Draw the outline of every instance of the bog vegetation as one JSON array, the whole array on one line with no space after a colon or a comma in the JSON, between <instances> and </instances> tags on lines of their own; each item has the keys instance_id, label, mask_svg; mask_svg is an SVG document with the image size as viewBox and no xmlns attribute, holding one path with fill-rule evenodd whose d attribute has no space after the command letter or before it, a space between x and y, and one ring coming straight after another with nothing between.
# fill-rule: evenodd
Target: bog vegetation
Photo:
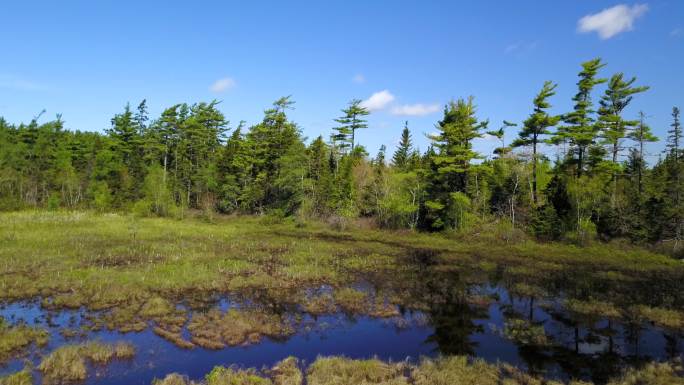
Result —
<instances>
[{"instance_id":1,"label":"bog vegetation","mask_svg":"<svg viewBox=\"0 0 684 385\"><path fill-rule=\"evenodd\" d=\"M679 109L673 108L666 153L653 165L645 163L644 145L655 140L644 113L632 117L624 111L649 89L621 72L604 78L605 63L598 58L581 64L572 111L556 116L549 113L557 84L546 82L532 102L528 119L517 123L504 121L501 127L478 116L473 97L448 102L427 150L421 153L413 146L410 128L404 126L398 148L390 155L383 146L373 157L356 140L357 130L369 129L364 117L369 113L358 100L352 100L335 121L331 135L305 142L299 127L286 116L295 103L288 96L275 101L259 123L247 128L242 122L232 129L215 102L173 105L151 120L145 101L114 116L106 133L66 131L60 117L51 122L14 125L0 119L0 209L45 208L90 208L102 211L131 211L137 214L184 217L189 209L202 210L210 219L214 212L264 214L278 217L321 218L342 226L354 218L369 218L381 227L431 230L469 230L493 221L544 240L567 240L585 244L598 237L602 239L624 238L640 244L652 244L680 256L684 225L682 132ZM473 150L473 142L486 134L498 138L501 144L490 158ZM548 147L556 148L557 158L550 160Z\"/></svg>"}]
</instances>

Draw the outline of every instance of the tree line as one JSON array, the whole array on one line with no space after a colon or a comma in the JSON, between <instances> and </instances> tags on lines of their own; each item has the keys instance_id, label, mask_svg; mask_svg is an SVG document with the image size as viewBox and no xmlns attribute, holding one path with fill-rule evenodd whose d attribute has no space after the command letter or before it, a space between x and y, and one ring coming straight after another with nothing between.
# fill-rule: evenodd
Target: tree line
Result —
<instances>
[{"instance_id":1,"label":"tree line","mask_svg":"<svg viewBox=\"0 0 684 385\"><path fill-rule=\"evenodd\" d=\"M644 113L629 118L624 111L637 96L649 89L621 72L604 79L600 74L605 65L599 58L581 64L572 111L556 116L549 112L557 84L547 80L532 101L529 117L520 123L506 121L492 130L489 121L479 118L473 97L448 102L424 153L415 148L408 122L400 133L400 143L390 157L384 145L374 156L355 140L357 131L369 128L365 117L370 113L359 100L352 100L335 120L331 136L320 136L307 143L298 125L287 117L295 102L284 96L264 111L263 121L249 127L242 122L233 129L217 107L218 102L173 105L151 120L144 100L134 109L129 106L111 119L111 127L103 133L65 130L61 117L39 125L37 117L28 124L13 125L0 118L0 209L12 210L30 207L130 210L143 215L180 216L189 208L206 212L261 214L342 220L367 216L383 227L421 229L430 231L465 230L493 222L529 233L544 240L626 238L638 243L671 243L677 248L684 232L684 206L682 199L683 148L679 108L673 108L666 150L653 166L645 162L644 145L659 140L652 133ZM488 134L501 142L490 158L474 150L473 142ZM550 160L550 147L559 155Z\"/></svg>"}]
</instances>

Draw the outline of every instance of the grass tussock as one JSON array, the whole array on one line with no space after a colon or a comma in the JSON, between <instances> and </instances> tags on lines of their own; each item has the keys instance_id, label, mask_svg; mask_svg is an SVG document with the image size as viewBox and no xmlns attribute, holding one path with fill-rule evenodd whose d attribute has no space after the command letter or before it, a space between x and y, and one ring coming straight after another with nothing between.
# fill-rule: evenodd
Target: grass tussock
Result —
<instances>
[{"instance_id":1,"label":"grass tussock","mask_svg":"<svg viewBox=\"0 0 684 385\"><path fill-rule=\"evenodd\" d=\"M259 371L253 368L245 369L217 366L200 381L193 381L185 376L174 373L153 381L151 385L396 385L593 385L593 383L576 380L566 381L555 381L532 375L508 364L491 364L479 359L474 359L463 356L451 356L434 359L423 359L420 364L400 363L390 363L375 359L360 360L341 357L320 357L308 367L305 377L299 367L299 361L293 357L289 357L275 364L272 368ZM684 385L684 370L680 361L671 363L650 363L639 369L628 369L619 377L608 381L607 385Z\"/></svg>"},{"instance_id":2,"label":"grass tussock","mask_svg":"<svg viewBox=\"0 0 684 385\"><path fill-rule=\"evenodd\" d=\"M298 385L302 384L304 377L299 365L299 361L294 357L288 357L275 365L269 372L269 373L274 385Z\"/></svg>"},{"instance_id":3,"label":"grass tussock","mask_svg":"<svg viewBox=\"0 0 684 385\"><path fill-rule=\"evenodd\" d=\"M4 376L0 376L0 385L33 385L33 377L31 372L31 368L27 367L22 370L18 372Z\"/></svg>"},{"instance_id":4,"label":"grass tussock","mask_svg":"<svg viewBox=\"0 0 684 385\"><path fill-rule=\"evenodd\" d=\"M49 339L49 335L47 331L43 329L31 327L22 324L11 326L0 316L0 363L14 356L21 354L32 345L41 346L46 345Z\"/></svg>"},{"instance_id":5,"label":"grass tussock","mask_svg":"<svg viewBox=\"0 0 684 385\"><path fill-rule=\"evenodd\" d=\"M264 336L274 338L282 338L294 334L295 330L291 320L287 317L258 310L246 309L231 309L222 314L218 309L213 309L205 313L195 313L188 326L188 330L192 336L192 341L201 346L212 349L219 349L226 345L233 346L254 344L260 341Z\"/></svg>"},{"instance_id":6,"label":"grass tussock","mask_svg":"<svg viewBox=\"0 0 684 385\"><path fill-rule=\"evenodd\" d=\"M237 370L220 366L217 366L205 377L206 385L272 385L272 383L269 379L259 376L254 369L246 370Z\"/></svg>"},{"instance_id":7,"label":"grass tussock","mask_svg":"<svg viewBox=\"0 0 684 385\"><path fill-rule=\"evenodd\" d=\"M621 378L609 381L608 385L684 385L684 370L680 361L677 363L650 363L639 369L630 368L625 372Z\"/></svg>"},{"instance_id":8,"label":"grass tussock","mask_svg":"<svg viewBox=\"0 0 684 385\"><path fill-rule=\"evenodd\" d=\"M499 371L496 366L490 365L481 360L476 360L470 364L467 358L462 356L455 356L437 360L425 360L413 371L414 385L450 385L454 384L465 385L499 385Z\"/></svg>"},{"instance_id":9,"label":"grass tussock","mask_svg":"<svg viewBox=\"0 0 684 385\"><path fill-rule=\"evenodd\" d=\"M680 311L644 305L640 305L629 308L633 316L650 321L659 326L671 329L678 330L684 329L684 312Z\"/></svg>"},{"instance_id":10,"label":"grass tussock","mask_svg":"<svg viewBox=\"0 0 684 385\"><path fill-rule=\"evenodd\" d=\"M366 385L404 385L408 384L407 379L403 375L403 368L401 364L391 364L376 359L362 360L354 360L341 357L327 357L323 358L318 358L309 368L307 372L307 383L310 385L345 385L349 384Z\"/></svg>"},{"instance_id":11,"label":"grass tussock","mask_svg":"<svg viewBox=\"0 0 684 385\"><path fill-rule=\"evenodd\" d=\"M134 347L130 343L120 342L114 345L97 342L87 342L89 343L78 345L65 345L57 349L44 358L38 367L45 379L49 383L59 383L85 380L87 376L87 363L103 365L114 359L129 359L133 357L135 353Z\"/></svg>"}]
</instances>

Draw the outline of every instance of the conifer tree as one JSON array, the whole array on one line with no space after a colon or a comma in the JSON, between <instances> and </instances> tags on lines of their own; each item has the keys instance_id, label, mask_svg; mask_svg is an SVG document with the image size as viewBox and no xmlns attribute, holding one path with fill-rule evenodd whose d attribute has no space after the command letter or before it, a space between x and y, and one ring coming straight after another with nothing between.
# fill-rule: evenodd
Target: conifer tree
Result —
<instances>
[{"instance_id":1,"label":"conifer tree","mask_svg":"<svg viewBox=\"0 0 684 385\"><path fill-rule=\"evenodd\" d=\"M602 135L606 144L610 145L611 149L611 157L613 164L617 164L619 151L621 150L620 143L629 131L639 123L638 121L628 120L623 119L622 114L623 110L630 104L635 94L643 92L649 89L649 87L643 86L632 86L637 79L634 77L626 81L623 73L617 73L611 77L604 95L600 102L599 115L599 119L602 130Z\"/></svg>"},{"instance_id":2,"label":"conifer tree","mask_svg":"<svg viewBox=\"0 0 684 385\"><path fill-rule=\"evenodd\" d=\"M403 129L399 145L393 156L392 160L392 164L398 169L403 171L407 168L410 158L412 151L412 143L410 131L408 127L408 121L406 121Z\"/></svg>"},{"instance_id":3,"label":"conifer tree","mask_svg":"<svg viewBox=\"0 0 684 385\"><path fill-rule=\"evenodd\" d=\"M481 156L472 149L473 140L480 137L488 122L478 120L472 96L467 99L460 99L455 102L451 102L445 107L443 120L439 121L437 127L440 133L430 136L435 154L430 156L431 167L433 171L429 175L429 181L427 189L428 197L426 204L429 214L430 227L434 229L451 228L461 226L465 208L469 206L465 194L467 190L468 170L472 160Z\"/></svg>"},{"instance_id":4,"label":"conifer tree","mask_svg":"<svg viewBox=\"0 0 684 385\"><path fill-rule=\"evenodd\" d=\"M639 195L641 195L643 191L643 172L645 160L644 159L644 147L645 143L658 141L658 138L652 134L651 129L645 122L645 114L641 110L639 113L639 123L632 131L628 133L628 138L636 142L638 146L637 159L638 191Z\"/></svg>"},{"instance_id":5,"label":"conifer tree","mask_svg":"<svg viewBox=\"0 0 684 385\"><path fill-rule=\"evenodd\" d=\"M501 141L501 147L494 149L494 153L502 156L509 152L511 148L506 148L505 143L505 132L506 128L514 127L518 124L510 122L504 119L502 125L498 130L488 131L487 130L487 134L497 138L497 139Z\"/></svg>"},{"instance_id":6,"label":"conifer tree","mask_svg":"<svg viewBox=\"0 0 684 385\"><path fill-rule=\"evenodd\" d=\"M550 81L546 81L541 90L536 96L533 101L534 109L532 114L524 121L522 131L519 132L519 137L512 144L513 147L526 146L532 146L532 199L535 206L538 202L537 179L537 165L538 161L537 156L539 143L542 142L541 136L551 135L549 128L554 126L560 121L560 117L556 116L550 116L546 110L551 107L547 99L555 94L555 89L557 85Z\"/></svg>"},{"instance_id":7,"label":"conifer tree","mask_svg":"<svg viewBox=\"0 0 684 385\"><path fill-rule=\"evenodd\" d=\"M592 60L582 63L582 71L579 72L578 90L577 94L572 99L575 103L573 111L564 115L563 118L565 125L560 127L553 139L553 143L569 142L577 156L576 162L577 166L576 175L581 176L583 171L586 153L588 147L595 143L600 128L595 119L591 95L592 91L596 85L607 82L604 78L596 78L599 70L606 65L602 63L600 57Z\"/></svg>"},{"instance_id":8,"label":"conifer tree","mask_svg":"<svg viewBox=\"0 0 684 385\"><path fill-rule=\"evenodd\" d=\"M334 136L334 140L340 143L340 148L344 150L350 148L352 153L354 152L355 144L355 136L356 130L368 127L366 120L362 117L369 115L369 111L361 105L361 100L357 99L353 99L349 103L347 108L341 110L344 115L334 120L341 125L334 129L338 132Z\"/></svg>"}]
</instances>

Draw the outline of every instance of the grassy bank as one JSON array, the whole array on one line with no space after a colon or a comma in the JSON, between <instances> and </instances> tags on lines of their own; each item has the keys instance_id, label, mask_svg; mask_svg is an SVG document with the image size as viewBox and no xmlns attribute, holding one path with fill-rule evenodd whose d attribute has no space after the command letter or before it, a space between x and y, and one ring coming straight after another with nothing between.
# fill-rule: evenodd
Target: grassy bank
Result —
<instances>
[{"instance_id":1,"label":"grassy bank","mask_svg":"<svg viewBox=\"0 0 684 385\"><path fill-rule=\"evenodd\" d=\"M388 363L376 359L362 360L353 360L341 357L322 357L303 370L301 363L296 358L290 357L276 364L273 368L260 370L217 366L202 379L191 380L181 374L173 373L161 379L153 381L153 385L297 385L305 384L314 385L347 385L351 384L366 385L498 385L559 385L565 382L544 380L530 376L511 366L503 364L495 365L478 360L471 361L464 357L454 357L432 360L425 360L416 365L404 363ZM679 385L684 384L682 364L649 364L640 369L628 369L620 376L610 381L607 385L635 385L639 384L660 385ZM0 385L26 385L31 383L30 371L25 370L0 379ZM593 383L581 381L569 381L569 385L590 385Z\"/></svg>"},{"instance_id":2,"label":"grassy bank","mask_svg":"<svg viewBox=\"0 0 684 385\"><path fill-rule=\"evenodd\" d=\"M683 301L680 284L684 279L684 263L641 249L618 244L596 244L585 247L554 243L514 242L500 239L494 230L467 235L455 235L395 232L350 227L342 231L319 223L298 223L266 217L217 217L210 223L199 218L179 220L81 212L26 211L0 214L0 301L39 299L44 309L81 308L109 311L94 326L131 331L145 328L145 321L154 320L161 329L160 333L174 334L187 319L175 306L181 300L191 307L216 294L247 295L260 291L280 302L300 305L313 314L329 312L336 309L379 316L394 314L392 305L405 304L402 292L416 289L411 287L389 287L397 274L414 275L427 268L431 275L455 269L463 273L467 282L496 280L517 295L536 297L555 296L560 289L578 314L593 313L619 317L627 313L675 328L684 328ZM360 279L370 280L386 290L382 300L347 287ZM257 313L250 313L237 319L258 319L260 324L287 329L282 320L273 320ZM197 324L209 324L219 331L223 320L205 318L195 320ZM322 284L339 289L331 293L311 292ZM196 335L200 341L208 336Z\"/></svg>"}]
</instances>

